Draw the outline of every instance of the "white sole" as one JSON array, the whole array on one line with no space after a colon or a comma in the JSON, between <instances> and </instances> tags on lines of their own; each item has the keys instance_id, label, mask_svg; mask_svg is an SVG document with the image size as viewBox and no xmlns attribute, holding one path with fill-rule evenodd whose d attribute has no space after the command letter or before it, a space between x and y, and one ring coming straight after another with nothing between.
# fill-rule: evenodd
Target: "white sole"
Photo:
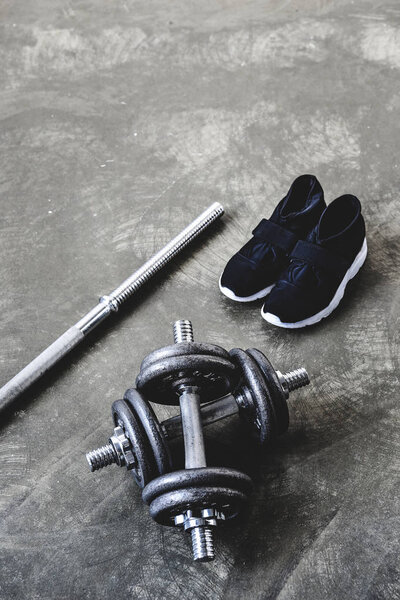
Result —
<instances>
[{"instance_id":1,"label":"white sole","mask_svg":"<svg viewBox=\"0 0 400 600\"><path fill-rule=\"evenodd\" d=\"M240 297L236 295L228 288L221 285L221 277L219 283L219 288L222 293L226 296L232 300L239 302L245 303L246 302L251 302L263 298L270 293L275 284L269 286L253 295L245 297Z\"/></svg>"},{"instance_id":2,"label":"white sole","mask_svg":"<svg viewBox=\"0 0 400 600\"><path fill-rule=\"evenodd\" d=\"M343 297L347 284L358 272L364 263L367 255L367 243L365 237L361 250L346 273L329 305L316 314L304 320L292 323L286 323L281 321L278 316L271 313L264 313L262 307L261 314L264 319L270 323L279 327L291 329L304 327L318 323L319 321L328 316L336 309Z\"/></svg>"}]
</instances>

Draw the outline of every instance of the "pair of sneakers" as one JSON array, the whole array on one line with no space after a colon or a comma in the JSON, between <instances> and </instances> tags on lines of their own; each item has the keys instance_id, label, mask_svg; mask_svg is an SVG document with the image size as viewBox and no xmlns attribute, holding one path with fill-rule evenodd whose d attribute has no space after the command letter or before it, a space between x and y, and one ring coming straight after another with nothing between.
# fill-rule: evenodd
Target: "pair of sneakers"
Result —
<instances>
[{"instance_id":1,"label":"pair of sneakers","mask_svg":"<svg viewBox=\"0 0 400 600\"><path fill-rule=\"evenodd\" d=\"M252 232L253 236L228 262L220 279L220 289L228 298L240 302L250 302L261 298L265 299L261 312L263 318L270 323L285 328L298 328L314 324L330 314L340 303L348 281L356 275L366 259L367 251L364 220L361 214L361 206L357 197L347 194L339 197L326 206L323 189L315 176L306 174L295 179L287 194L279 203L269 219L263 219Z\"/></svg>"}]
</instances>

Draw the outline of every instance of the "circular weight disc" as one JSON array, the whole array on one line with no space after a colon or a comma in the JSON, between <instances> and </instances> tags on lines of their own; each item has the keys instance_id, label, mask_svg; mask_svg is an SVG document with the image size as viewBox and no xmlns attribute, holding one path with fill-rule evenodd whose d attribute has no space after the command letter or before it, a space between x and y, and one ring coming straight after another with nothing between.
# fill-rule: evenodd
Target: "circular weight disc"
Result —
<instances>
[{"instance_id":1,"label":"circular weight disc","mask_svg":"<svg viewBox=\"0 0 400 600\"><path fill-rule=\"evenodd\" d=\"M250 427L250 431L252 435L260 445L266 444L272 440L275 434L276 427L271 398L267 389L263 375L255 360L244 351L238 348L234 348L230 352L231 357L239 367L242 375L242 385L246 386L250 391L254 410L249 410L249 407L241 408L239 410L240 415Z\"/></svg>"},{"instance_id":2,"label":"circular weight disc","mask_svg":"<svg viewBox=\"0 0 400 600\"><path fill-rule=\"evenodd\" d=\"M135 467L131 471L139 487L142 488L153 479L157 476L157 471L154 463L154 459L149 445L143 430L140 425L130 407L125 400L116 400L112 406L112 414L115 425L123 428L126 436L130 440L137 463Z\"/></svg>"},{"instance_id":3,"label":"circular weight disc","mask_svg":"<svg viewBox=\"0 0 400 600\"><path fill-rule=\"evenodd\" d=\"M267 386L272 400L272 405L274 410L277 427L277 434L280 435L287 431L289 424L289 414L288 407L284 392L275 370L270 362L262 352L256 349L252 348L246 351L257 363L265 377Z\"/></svg>"},{"instance_id":4,"label":"circular weight disc","mask_svg":"<svg viewBox=\"0 0 400 600\"><path fill-rule=\"evenodd\" d=\"M152 408L148 402L142 398L139 392L136 389L132 388L126 391L124 395L124 400L128 403L140 422L153 452L154 458L158 471L158 475L162 475L169 472L172 468L170 452L158 420Z\"/></svg>"},{"instance_id":5,"label":"circular weight disc","mask_svg":"<svg viewBox=\"0 0 400 600\"><path fill-rule=\"evenodd\" d=\"M187 510L194 510L204 508L215 508L224 513L225 519L231 519L238 515L247 501L247 496L240 491L224 487L196 487L172 491L157 497L150 505L150 516L158 523L164 525L174 525L174 516L181 514Z\"/></svg>"},{"instance_id":6,"label":"circular weight disc","mask_svg":"<svg viewBox=\"0 0 400 600\"><path fill-rule=\"evenodd\" d=\"M149 400L160 404L179 405L179 397L175 389L176 384L179 379L186 380L187 384L199 386L200 401L204 403L227 394L232 388L237 379L237 375L235 367L229 358L200 354L187 354L167 358L149 365L146 369L141 370L136 380L137 389Z\"/></svg>"},{"instance_id":7,"label":"circular weight disc","mask_svg":"<svg viewBox=\"0 0 400 600\"><path fill-rule=\"evenodd\" d=\"M213 356L218 356L229 360L229 354L226 350L219 346L205 343L189 342L181 342L183 343L174 344L155 350L145 357L142 362L140 369L141 371L158 362L170 358L178 356L194 354Z\"/></svg>"},{"instance_id":8,"label":"circular weight disc","mask_svg":"<svg viewBox=\"0 0 400 600\"><path fill-rule=\"evenodd\" d=\"M185 469L173 472L153 480L146 486L142 493L142 498L145 503L150 504L153 500L159 496L169 492L187 488L204 487L226 487L235 489L247 495L251 492L253 485L250 477L235 469L220 467L206 467L194 469Z\"/></svg>"}]
</instances>

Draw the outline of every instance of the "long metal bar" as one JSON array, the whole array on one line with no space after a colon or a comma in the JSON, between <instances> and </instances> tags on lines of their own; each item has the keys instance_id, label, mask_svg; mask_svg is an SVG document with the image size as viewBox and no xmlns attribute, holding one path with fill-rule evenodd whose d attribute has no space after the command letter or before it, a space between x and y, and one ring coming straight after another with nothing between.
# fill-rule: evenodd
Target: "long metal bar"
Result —
<instances>
[{"instance_id":1,"label":"long metal bar","mask_svg":"<svg viewBox=\"0 0 400 600\"><path fill-rule=\"evenodd\" d=\"M96 327L112 313L117 311L122 304L168 263L174 257L224 213L222 205L218 203L214 203L201 214L165 246L107 296L101 297L98 304L47 348L7 383L0 390L0 411L8 407L20 394L26 390L55 364L82 341L88 333Z\"/></svg>"}]
</instances>

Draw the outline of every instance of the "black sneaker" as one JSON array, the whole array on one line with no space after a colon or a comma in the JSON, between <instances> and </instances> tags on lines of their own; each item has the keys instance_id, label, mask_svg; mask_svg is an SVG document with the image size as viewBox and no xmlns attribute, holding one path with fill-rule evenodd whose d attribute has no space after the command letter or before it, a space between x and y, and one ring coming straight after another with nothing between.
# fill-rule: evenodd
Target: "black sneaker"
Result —
<instances>
[{"instance_id":1,"label":"black sneaker","mask_svg":"<svg viewBox=\"0 0 400 600\"><path fill-rule=\"evenodd\" d=\"M252 232L254 237L249 241L230 259L225 268L220 279L219 285L221 292L231 299L240 302L249 302L264 297L270 292L282 271L288 266L290 253L299 239L305 239L309 232L314 228L326 206L322 187L315 176L306 174L295 179L290 188L288 193L278 204L269 220L263 219Z\"/></svg>"},{"instance_id":2,"label":"black sneaker","mask_svg":"<svg viewBox=\"0 0 400 600\"><path fill-rule=\"evenodd\" d=\"M361 214L361 206L358 199L351 195L343 195L332 202L323 213L318 224L308 237L307 241L298 241L290 256L290 263L264 304L261 314L269 323L286 328L298 328L314 324L330 314L339 304L344 294L348 281L356 275L366 259L367 251L364 220Z\"/></svg>"}]
</instances>

